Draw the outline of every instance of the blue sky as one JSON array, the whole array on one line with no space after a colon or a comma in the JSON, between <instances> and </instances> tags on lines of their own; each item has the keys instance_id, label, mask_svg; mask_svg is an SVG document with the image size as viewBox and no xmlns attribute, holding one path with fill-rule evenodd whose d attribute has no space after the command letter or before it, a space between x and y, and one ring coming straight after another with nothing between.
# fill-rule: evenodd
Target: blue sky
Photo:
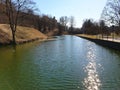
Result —
<instances>
[{"instance_id":1,"label":"blue sky","mask_svg":"<svg viewBox=\"0 0 120 90\"><path fill-rule=\"evenodd\" d=\"M59 20L60 17L63 16L73 16L75 17L76 27L81 27L83 22L83 20L91 18L95 20L95 21L99 20L100 16L105 5L107 1L108 0L35 0L36 4L36 5L40 11L41 14L45 14L49 15L54 16Z\"/></svg>"}]
</instances>

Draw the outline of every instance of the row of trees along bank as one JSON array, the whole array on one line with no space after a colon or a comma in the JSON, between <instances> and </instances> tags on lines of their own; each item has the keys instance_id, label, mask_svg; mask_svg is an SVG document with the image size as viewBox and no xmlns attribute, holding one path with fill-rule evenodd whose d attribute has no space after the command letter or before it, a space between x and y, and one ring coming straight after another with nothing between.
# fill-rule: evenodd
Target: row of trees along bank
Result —
<instances>
[{"instance_id":1,"label":"row of trees along bank","mask_svg":"<svg viewBox=\"0 0 120 90\"><path fill-rule=\"evenodd\" d=\"M87 19L85 20L81 29L82 33L87 34L94 35L98 35L99 33L102 37L102 39L105 35L108 39L108 36L114 38L116 37L114 36L119 36L120 34L120 0L107 0L107 2L103 10L101 15L100 20L99 22L96 22L91 19Z\"/></svg>"},{"instance_id":2,"label":"row of trees along bank","mask_svg":"<svg viewBox=\"0 0 120 90\"><path fill-rule=\"evenodd\" d=\"M0 23L5 24L9 24L12 32L12 37L13 39L12 44L16 44L15 36L17 28L17 25L31 27L35 28L42 32L46 34L47 33L51 32L55 30L57 30L57 31L56 35L60 35L64 33L64 32L71 33L74 31L74 27L75 23L74 18L73 16L69 17L65 16L60 17L59 21L54 17L47 15L39 15L35 13L35 11L38 12L38 10L35 6L36 3L31 0L0 0ZM69 24L69 28L68 26Z\"/></svg>"}]
</instances>

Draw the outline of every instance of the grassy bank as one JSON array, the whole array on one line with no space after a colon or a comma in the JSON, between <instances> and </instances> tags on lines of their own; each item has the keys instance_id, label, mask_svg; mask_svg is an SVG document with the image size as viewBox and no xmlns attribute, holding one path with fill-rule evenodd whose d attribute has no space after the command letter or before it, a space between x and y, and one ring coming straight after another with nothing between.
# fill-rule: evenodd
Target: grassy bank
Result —
<instances>
[{"instance_id":1,"label":"grassy bank","mask_svg":"<svg viewBox=\"0 0 120 90\"><path fill-rule=\"evenodd\" d=\"M114 35L114 38L112 35L106 36L104 34L103 38L102 35L93 35L81 34L77 34L77 36L88 38L93 39L103 40L108 41L116 42L120 43L120 36L116 35Z\"/></svg>"},{"instance_id":2,"label":"grassy bank","mask_svg":"<svg viewBox=\"0 0 120 90\"><path fill-rule=\"evenodd\" d=\"M78 35L76 36L78 36L85 39L89 40L96 43L96 44L100 44L99 45L107 47L112 49L119 50L120 50L120 44L119 40L117 41L112 41L108 39L107 40L103 39L96 38L94 35L86 35L82 34L84 35L80 34Z\"/></svg>"},{"instance_id":3,"label":"grassy bank","mask_svg":"<svg viewBox=\"0 0 120 90\"><path fill-rule=\"evenodd\" d=\"M48 37L39 31L33 28L19 26L17 27L16 36L15 35L17 44L29 42L36 40L43 40L48 38ZM9 25L5 24L0 24L0 44L10 44L10 43L12 40L12 35Z\"/></svg>"},{"instance_id":4,"label":"grassy bank","mask_svg":"<svg viewBox=\"0 0 120 90\"><path fill-rule=\"evenodd\" d=\"M81 34L77 34L77 36L90 38L92 39L96 39L98 37L95 35L91 35Z\"/></svg>"}]
</instances>

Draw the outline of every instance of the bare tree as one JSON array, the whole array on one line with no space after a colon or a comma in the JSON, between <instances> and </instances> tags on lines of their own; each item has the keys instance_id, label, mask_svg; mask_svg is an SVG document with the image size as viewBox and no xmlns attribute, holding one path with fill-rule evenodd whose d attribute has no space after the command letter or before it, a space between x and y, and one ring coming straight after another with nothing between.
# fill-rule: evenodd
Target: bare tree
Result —
<instances>
[{"instance_id":1,"label":"bare tree","mask_svg":"<svg viewBox=\"0 0 120 90\"><path fill-rule=\"evenodd\" d=\"M94 19L87 19L85 20L84 20L81 30L83 34L95 35L99 34L99 27L98 22L92 20Z\"/></svg>"},{"instance_id":2,"label":"bare tree","mask_svg":"<svg viewBox=\"0 0 120 90\"><path fill-rule=\"evenodd\" d=\"M6 10L6 14L9 20L9 24L12 32L12 44L16 44L16 40L15 35L16 32L19 19L19 16L20 12L26 12L26 11L31 9L32 8L34 7L32 5L35 3L30 0L5 0Z\"/></svg>"},{"instance_id":3,"label":"bare tree","mask_svg":"<svg viewBox=\"0 0 120 90\"><path fill-rule=\"evenodd\" d=\"M99 23L100 29L100 33L102 34L102 38L103 40L103 35L105 31L105 24L104 20L101 20Z\"/></svg>"},{"instance_id":4,"label":"bare tree","mask_svg":"<svg viewBox=\"0 0 120 90\"><path fill-rule=\"evenodd\" d=\"M75 22L75 20L73 16L71 16L70 19L70 31L72 32L74 28Z\"/></svg>"},{"instance_id":5,"label":"bare tree","mask_svg":"<svg viewBox=\"0 0 120 90\"><path fill-rule=\"evenodd\" d=\"M105 21L107 25L113 25L120 26L120 0L108 0L105 7L104 7L103 11L101 15L101 20L104 20Z\"/></svg>"},{"instance_id":6,"label":"bare tree","mask_svg":"<svg viewBox=\"0 0 120 90\"><path fill-rule=\"evenodd\" d=\"M60 19L60 24L64 26L65 28L65 32L67 28L68 20L69 20L67 16L62 16Z\"/></svg>"}]
</instances>

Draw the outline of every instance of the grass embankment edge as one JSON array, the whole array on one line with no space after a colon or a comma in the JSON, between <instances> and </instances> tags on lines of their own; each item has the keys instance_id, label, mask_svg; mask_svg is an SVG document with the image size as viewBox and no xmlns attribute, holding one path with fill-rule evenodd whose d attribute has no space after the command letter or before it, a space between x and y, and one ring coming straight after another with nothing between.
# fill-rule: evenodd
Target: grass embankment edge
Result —
<instances>
[{"instance_id":1,"label":"grass embankment edge","mask_svg":"<svg viewBox=\"0 0 120 90\"><path fill-rule=\"evenodd\" d=\"M120 50L120 42L118 42L106 40L99 39L94 36L90 35L85 35L80 34L76 35L76 36L86 39L90 41L95 42L95 43L100 45L106 47L117 50Z\"/></svg>"}]
</instances>

